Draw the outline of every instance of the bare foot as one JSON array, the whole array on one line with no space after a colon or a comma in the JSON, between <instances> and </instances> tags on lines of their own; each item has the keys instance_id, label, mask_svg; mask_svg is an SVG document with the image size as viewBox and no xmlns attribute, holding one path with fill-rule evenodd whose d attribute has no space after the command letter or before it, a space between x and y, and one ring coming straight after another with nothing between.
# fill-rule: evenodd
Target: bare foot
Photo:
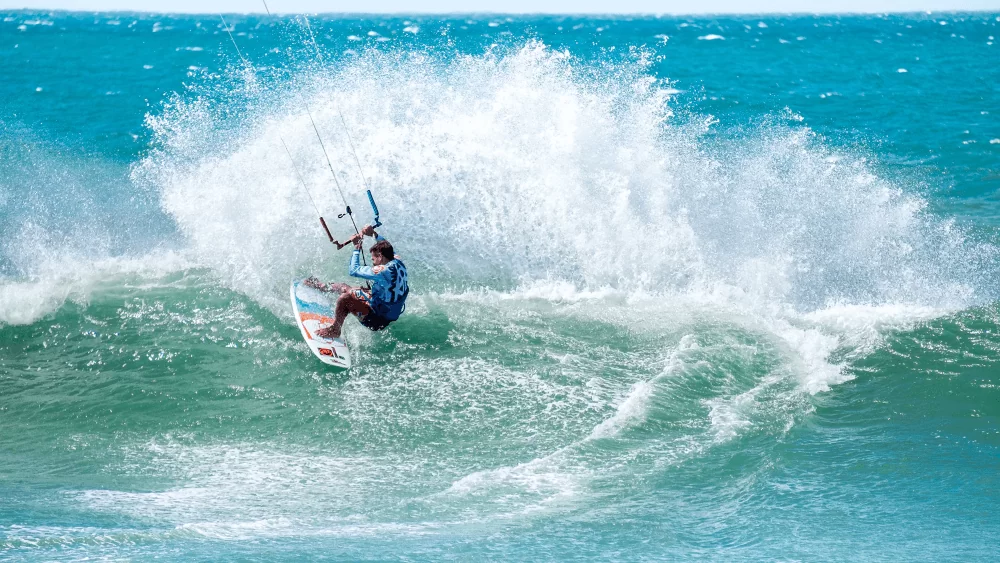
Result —
<instances>
[{"instance_id":1,"label":"bare foot","mask_svg":"<svg viewBox=\"0 0 1000 563\"><path fill-rule=\"evenodd\" d=\"M304 285L323 291L327 291L327 286L316 278L312 276L303 281Z\"/></svg>"},{"instance_id":2,"label":"bare foot","mask_svg":"<svg viewBox=\"0 0 1000 563\"><path fill-rule=\"evenodd\" d=\"M334 331L334 327L335 326L331 325L318 330L315 332L316 336L323 338L334 339L340 338L340 334L339 331Z\"/></svg>"}]
</instances>

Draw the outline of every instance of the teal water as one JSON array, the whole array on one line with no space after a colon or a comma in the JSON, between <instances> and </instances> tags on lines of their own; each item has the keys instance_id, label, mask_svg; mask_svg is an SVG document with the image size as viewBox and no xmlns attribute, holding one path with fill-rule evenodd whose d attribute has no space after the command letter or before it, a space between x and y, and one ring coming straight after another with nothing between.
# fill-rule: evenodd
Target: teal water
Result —
<instances>
[{"instance_id":1,"label":"teal water","mask_svg":"<svg viewBox=\"0 0 1000 563\"><path fill-rule=\"evenodd\" d=\"M1000 240L1000 64L1000 14L966 13L879 16L639 18L454 16L312 17L319 57L301 20L228 15L246 67L216 17L166 15L5 12L0 21L0 560L677 560L994 560L1000 543ZM287 304L287 281L312 273L344 280L348 256L329 247L280 142L284 139L315 201L341 238L350 231L304 107L310 107L350 204L367 220L363 183L344 131L349 131L386 223L384 232L407 262L413 287L406 315L385 332L367 333L350 320L345 331L357 366L348 373L327 372L303 344Z\"/></svg>"}]
</instances>

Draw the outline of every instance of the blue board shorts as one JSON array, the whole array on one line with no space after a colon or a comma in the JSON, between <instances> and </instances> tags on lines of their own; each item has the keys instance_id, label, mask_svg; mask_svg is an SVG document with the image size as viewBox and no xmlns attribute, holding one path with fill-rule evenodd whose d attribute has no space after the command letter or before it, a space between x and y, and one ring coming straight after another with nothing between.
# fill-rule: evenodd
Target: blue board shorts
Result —
<instances>
[{"instance_id":1,"label":"blue board shorts","mask_svg":"<svg viewBox=\"0 0 1000 563\"><path fill-rule=\"evenodd\" d=\"M389 319L377 314L371 300L371 295L363 289L354 289L354 295L368 305L370 310L368 314L363 316L357 315L361 324L373 331L378 331L384 329L393 321Z\"/></svg>"}]
</instances>

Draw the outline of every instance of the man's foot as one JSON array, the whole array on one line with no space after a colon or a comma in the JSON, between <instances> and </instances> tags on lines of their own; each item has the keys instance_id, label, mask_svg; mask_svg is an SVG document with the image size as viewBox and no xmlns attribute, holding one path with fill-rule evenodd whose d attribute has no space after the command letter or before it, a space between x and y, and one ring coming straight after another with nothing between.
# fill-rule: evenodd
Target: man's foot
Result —
<instances>
[{"instance_id":1,"label":"man's foot","mask_svg":"<svg viewBox=\"0 0 1000 563\"><path fill-rule=\"evenodd\" d=\"M327 291L327 286L316 278L312 276L303 281L304 285L323 291Z\"/></svg>"},{"instance_id":2,"label":"man's foot","mask_svg":"<svg viewBox=\"0 0 1000 563\"><path fill-rule=\"evenodd\" d=\"M336 339L340 338L340 331L335 331L335 327L331 325L318 330L315 332L316 336L323 338Z\"/></svg>"}]
</instances>

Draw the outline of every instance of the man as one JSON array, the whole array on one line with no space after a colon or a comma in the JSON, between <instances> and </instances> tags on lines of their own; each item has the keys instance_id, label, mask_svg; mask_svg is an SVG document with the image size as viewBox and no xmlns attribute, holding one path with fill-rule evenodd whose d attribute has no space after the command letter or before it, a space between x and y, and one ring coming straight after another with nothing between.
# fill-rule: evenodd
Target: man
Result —
<instances>
[{"instance_id":1,"label":"man","mask_svg":"<svg viewBox=\"0 0 1000 563\"><path fill-rule=\"evenodd\" d=\"M395 255L391 244L375 232L371 225L366 225L359 234L354 235L349 242L354 242L355 248L351 257L349 275L371 281L371 290L359 287L351 287L343 283L324 284L313 278L306 281L308 285L327 292L340 293L335 309L335 323L316 332L317 336L328 338L340 338L342 326L349 313L355 314L363 325L373 331L381 330L397 319L403 313L408 292L408 280L405 265ZM363 240L365 235L376 237L376 242L370 249L372 267L360 266Z\"/></svg>"}]
</instances>

